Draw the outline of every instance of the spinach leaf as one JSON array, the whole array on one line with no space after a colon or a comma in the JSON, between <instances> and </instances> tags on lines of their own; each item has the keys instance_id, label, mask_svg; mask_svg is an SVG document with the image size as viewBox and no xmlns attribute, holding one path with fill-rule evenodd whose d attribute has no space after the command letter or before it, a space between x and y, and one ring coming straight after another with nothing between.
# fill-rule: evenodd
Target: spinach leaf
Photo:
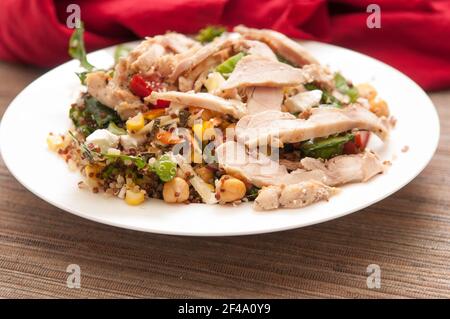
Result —
<instances>
[{"instance_id":1,"label":"spinach leaf","mask_svg":"<svg viewBox=\"0 0 450 319\"><path fill-rule=\"evenodd\" d=\"M354 134L348 133L344 135L323 138L313 139L303 143L300 148L302 152L305 156L316 158L328 159L335 156L343 154L343 148L345 143L349 142L354 140Z\"/></svg>"}]
</instances>

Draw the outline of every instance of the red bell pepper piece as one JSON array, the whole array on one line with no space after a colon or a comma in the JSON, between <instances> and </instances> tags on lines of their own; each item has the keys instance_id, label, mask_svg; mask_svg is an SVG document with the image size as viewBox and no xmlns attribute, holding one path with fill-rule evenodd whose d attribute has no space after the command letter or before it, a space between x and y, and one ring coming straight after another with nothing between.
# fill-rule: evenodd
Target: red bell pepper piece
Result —
<instances>
[{"instance_id":1,"label":"red bell pepper piece","mask_svg":"<svg viewBox=\"0 0 450 319\"><path fill-rule=\"evenodd\" d=\"M129 87L132 92L133 93L138 96L142 98L149 96L153 91L157 89L157 85L153 86L152 86L151 82L148 81L144 79L145 78L138 74L134 74L130 81ZM162 100L157 100L155 106L154 104L154 108L166 108L170 105L170 101Z\"/></svg>"}]
</instances>

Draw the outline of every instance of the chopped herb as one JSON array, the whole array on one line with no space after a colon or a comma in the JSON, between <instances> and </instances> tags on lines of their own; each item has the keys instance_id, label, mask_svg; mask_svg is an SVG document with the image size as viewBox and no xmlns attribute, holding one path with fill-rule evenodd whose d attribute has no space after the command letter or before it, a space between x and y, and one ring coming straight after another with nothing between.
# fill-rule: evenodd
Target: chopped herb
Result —
<instances>
[{"instance_id":1,"label":"chopped herb","mask_svg":"<svg viewBox=\"0 0 450 319\"><path fill-rule=\"evenodd\" d=\"M76 143L80 148L84 157L88 159L89 162L94 162L94 155L96 155L96 152L91 151L85 144L80 142L70 130L68 132L71 137Z\"/></svg>"},{"instance_id":2,"label":"chopped herb","mask_svg":"<svg viewBox=\"0 0 450 319\"><path fill-rule=\"evenodd\" d=\"M223 27L221 26L208 26L208 27L201 29L196 37L196 39L202 43L205 43L210 42L215 38L219 36L227 30Z\"/></svg>"}]
</instances>

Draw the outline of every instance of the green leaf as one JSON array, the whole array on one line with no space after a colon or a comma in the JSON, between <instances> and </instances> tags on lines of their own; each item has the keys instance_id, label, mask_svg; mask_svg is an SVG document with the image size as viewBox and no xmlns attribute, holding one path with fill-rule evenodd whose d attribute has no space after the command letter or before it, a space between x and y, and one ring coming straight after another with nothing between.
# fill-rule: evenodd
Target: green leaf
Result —
<instances>
[{"instance_id":1,"label":"green leaf","mask_svg":"<svg viewBox=\"0 0 450 319\"><path fill-rule=\"evenodd\" d=\"M153 170L158 176L163 182L167 182L171 180L175 177L176 173L176 168L177 164L171 160L169 156L167 154L162 156L154 163L152 170Z\"/></svg>"},{"instance_id":2,"label":"green leaf","mask_svg":"<svg viewBox=\"0 0 450 319\"><path fill-rule=\"evenodd\" d=\"M114 53L114 59L116 65L121 57L126 57L131 50L131 48L126 46L122 44L116 47Z\"/></svg>"},{"instance_id":3,"label":"green leaf","mask_svg":"<svg viewBox=\"0 0 450 319\"><path fill-rule=\"evenodd\" d=\"M86 77L89 72L85 71L83 72L75 72L76 74L79 78L82 85L83 85L87 84L85 83Z\"/></svg>"},{"instance_id":4,"label":"green leaf","mask_svg":"<svg viewBox=\"0 0 450 319\"><path fill-rule=\"evenodd\" d=\"M94 66L88 62L86 54L85 46L84 41L84 26L83 22L80 22L80 26L77 28L75 28L70 38L68 52L71 57L80 61L80 65L88 71L92 71L94 68Z\"/></svg>"},{"instance_id":5,"label":"green leaf","mask_svg":"<svg viewBox=\"0 0 450 319\"><path fill-rule=\"evenodd\" d=\"M350 98L350 102L353 103L357 100L359 96L358 92L356 88L352 86L349 86L346 79L338 72L336 72L334 78L335 84L338 91L346 95Z\"/></svg>"},{"instance_id":6,"label":"green leaf","mask_svg":"<svg viewBox=\"0 0 450 319\"><path fill-rule=\"evenodd\" d=\"M241 52L229 58L225 61L216 67L216 71L220 73L225 76L231 73L234 69L236 65L241 58L245 56L245 54Z\"/></svg>"},{"instance_id":7,"label":"green leaf","mask_svg":"<svg viewBox=\"0 0 450 319\"><path fill-rule=\"evenodd\" d=\"M201 29L196 37L196 40L200 41L201 43L205 43L210 42L215 38L219 36L227 30L224 27L220 26L208 26L208 27Z\"/></svg>"},{"instance_id":8,"label":"green leaf","mask_svg":"<svg viewBox=\"0 0 450 319\"><path fill-rule=\"evenodd\" d=\"M256 187L257 186L252 186L248 192L247 193L246 198L251 201L255 200L258 195L260 188Z\"/></svg>"},{"instance_id":9,"label":"green leaf","mask_svg":"<svg viewBox=\"0 0 450 319\"><path fill-rule=\"evenodd\" d=\"M329 105L333 107L341 108L342 106L340 101L336 98L329 92L318 87L316 84L312 83L308 83L304 85L305 89L310 90L308 91L315 90L321 90L322 92L322 97L320 103Z\"/></svg>"},{"instance_id":10,"label":"green leaf","mask_svg":"<svg viewBox=\"0 0 450 319\"><path fill-rule=\"evenodd\" d=\"M350 133L344 134L346 135L335 136L327 138L323 138L313 139L303 143L300 148L303 154L308 157L327 159L342 154L344 144L350 141L354 141L354 135Z\"/></svg>"},{"instance_id":11,"label":"green leaf","mask_svg":"<svg viewBox=\"0 0 450 319\"><path fill-rule=\"evenodd\" d=\"M96 122L97 128L103 128L107 127L110 122L121 123L120 118L116 112L110 108L100 103L98 100L91 96L85 97L85 111L90 115L92 119Z\"/></svg>"}]
</instances>

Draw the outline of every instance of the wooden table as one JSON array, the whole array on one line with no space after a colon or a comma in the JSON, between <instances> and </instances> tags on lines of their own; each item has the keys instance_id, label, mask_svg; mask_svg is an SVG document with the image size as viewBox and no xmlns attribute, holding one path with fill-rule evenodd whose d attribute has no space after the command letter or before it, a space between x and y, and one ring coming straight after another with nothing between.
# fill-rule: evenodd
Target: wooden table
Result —
<instances>
[{"instance_id":1,"label":"wooden table","mask_svg":"<svg viewBox=\"0 0 450 319\"><path fill-rule=\"evenodd\" d=\"M348 297L352 298L375 297L450 297L450 104L450 91L430 94L440 113L442 133L439 148L430 165L410 184L392 196L364 210L336 220L296 230L260 235L223 238L202 238L159 235L120 229L85 220L60 210L31 194L12 177L1 160L0 168L0 297L101 297L234 297L239 298L278 297ZM0 111L2 116L12 98L43 71L4 63L0 67ZM367 276L366 269L369 264L378 264L381 270L381 289L368 289L366 282ZM78 264L81 269L81 289L68 289L66 267L71 264Z\"/></svg>"}]
</instances>

